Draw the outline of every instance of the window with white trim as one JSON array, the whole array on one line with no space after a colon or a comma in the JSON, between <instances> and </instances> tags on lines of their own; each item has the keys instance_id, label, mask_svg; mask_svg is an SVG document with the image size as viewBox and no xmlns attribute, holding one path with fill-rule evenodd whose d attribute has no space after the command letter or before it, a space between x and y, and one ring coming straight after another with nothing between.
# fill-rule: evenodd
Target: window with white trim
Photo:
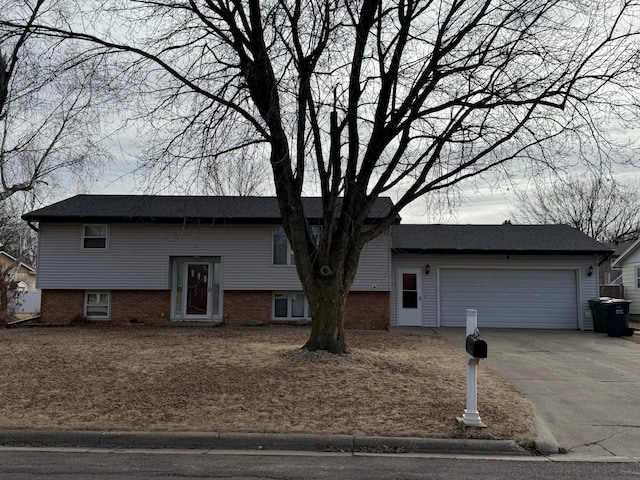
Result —
<instances>
[{"instance_id":1,"label":"window with white trim","mask_svg":"<svg viewBox=\"0 0 640 480\"><path fill-rule=\"evenodd\" d=\"M273 265L295 265L295 261L294 254L283 227L281 226L277 226L273 228ZM319 244L321 232L321 226L315 225L311 227L311 232L317 245Z\"/></svg>"},{"instance_id":2,"label":"window with white trim","mask_svg":"<svg viewBox=\"0 0 640 480\"><path fill-rule=\"evenodd\" d=\"M108 320L110 317L110 292L99 292L89 291L85 293L85 302L84 313L87 318L97 320Z\"/></svg>"},{"instance_id":3,"label":"window with white trim","mask_svg":"<svg viewBox=\"0 0 640 480\"><path fill-rule=\"evenodd\" d=\"M273 228L273 265L289 265L293 264L293 255L284 229L281 225Z\"/></svg>"},{"instance_id":4,"label":"window with white trim","mask_svg":"<svg viewBox=\"0 0 640 480\"><path fill-rule=\"evenodd\" d=\"M83 242L82 244L84 249L97 249L106 250L108 245L108 225L104 224L85 224L83 227Z\"/></svg>"},{"instance_id":5,"label":"window with white trim","mask_svg":"<svg viewBox=\"0 0 640 480\"><path fill-rule=\"evenodd\" d=\"M273 299L273 318L281 320L290 320L310 318L308 303L304 294L300 292L275 292Z\"/></svg>"},{"instance_id":6,"label":"window with white trim","mask_svg":"<svg viewBox=\"0 0 640 480\"><path fill-rule=\"evenodd\" d=\"M640 267L636 267L636 287L639 291L640 289Z\"/></svg>"}]
</instances>

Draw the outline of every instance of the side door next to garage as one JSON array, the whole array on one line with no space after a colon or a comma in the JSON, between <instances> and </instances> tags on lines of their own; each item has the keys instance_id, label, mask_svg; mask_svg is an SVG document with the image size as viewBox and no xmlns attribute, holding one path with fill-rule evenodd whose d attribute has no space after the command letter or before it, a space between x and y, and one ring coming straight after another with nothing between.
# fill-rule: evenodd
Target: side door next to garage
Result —
<instances>
[{"instance_id":1,"label":"side door next to garage","mask_svg":"<svg viewBox=\"0 0 640 480\"><path fill-rule=\"evenodd\" d=\"M414 268L399 268L397 271L397 321L399 326L422 326L422 293L421 270Z\"/></svg>"},{"instance_id":2,"label":"side door next to garage","mask_svg":"<svg viewBox=\"0 0 640 480\"><path fill-rule=\"evenodd\" d=\"M577 276L577 270L573 269L558 270L550 269L449 268L443 267L439 269L438 293L439 325L463 327L465 323L465 311L468 307L477 309L479 327L529 328L572 329L579 329L579 304Z\"/></svg>"}]
</instances>

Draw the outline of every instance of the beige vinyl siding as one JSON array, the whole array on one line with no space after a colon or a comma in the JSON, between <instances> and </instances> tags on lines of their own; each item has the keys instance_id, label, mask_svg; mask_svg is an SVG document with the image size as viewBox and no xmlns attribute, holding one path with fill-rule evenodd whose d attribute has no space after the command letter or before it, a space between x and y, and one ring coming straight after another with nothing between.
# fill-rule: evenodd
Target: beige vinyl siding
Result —
<instances>
[{"instance_id":1,"label":"beige vinyl siding","mask_svg":"<svg viewBox=\"0 0 640 480\"><path fill-rule=\"evenodd\" d=\"M597 257L592 255L565 256L493 255L482 255L454 254L448 255L392 254L392 269L390 295L390 325L397 326L396 272L398 268L420 268L422 272L422 326L429 327L438 327L438 268L474 268L536 270L540 269L567 270L573 270L578 272L577 293L580 299L578 310L580 327L586 329L592 329L592 321L588 304L589 299L598 296L598 278L597 271L590 277L586 274L590 265L597 269ZM425 266L430 264L430 275L425 275ZM470 304L467 308L475 308Z\"/></svg>"},{"instance_id":2,"label":"beige vinyl siding","mask_svg":"<svg viewBox=\"0 0 640 480\"><path fill-rule=\"evenodd\" d=\"M301 290L295 266L272 265L272 225L216 225L186 226L170 224L110 224L109 229L109 244L106 251L94 251L82 248L82 224L53 224L41 223L40 228L38 275L38 287L46 289L108 289L157 290L170 288L170 258L176 256L221 257L223 290ZM353 291L389 290L389 234L384 234L368 244L363 251Z\"/></svg>"}]
</instances>

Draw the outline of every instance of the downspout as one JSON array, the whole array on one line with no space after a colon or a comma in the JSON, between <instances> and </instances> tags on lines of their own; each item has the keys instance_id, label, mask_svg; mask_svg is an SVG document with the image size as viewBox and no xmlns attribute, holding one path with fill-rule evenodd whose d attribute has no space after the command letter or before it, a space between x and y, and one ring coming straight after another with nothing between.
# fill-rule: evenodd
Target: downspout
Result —
<instances>
[{"instance_id":1,"label":"downspout","mask_svg":"<svg viewBox=\"0 0 640 480\"><path fill-rule=\"evenodd\" d=\"M604 256L603 254L603 259L599 262L597 264L598 268L599 267L606 261L610 259L612 255L610 254L605 254Z\"/></svg>"}]
</instances>

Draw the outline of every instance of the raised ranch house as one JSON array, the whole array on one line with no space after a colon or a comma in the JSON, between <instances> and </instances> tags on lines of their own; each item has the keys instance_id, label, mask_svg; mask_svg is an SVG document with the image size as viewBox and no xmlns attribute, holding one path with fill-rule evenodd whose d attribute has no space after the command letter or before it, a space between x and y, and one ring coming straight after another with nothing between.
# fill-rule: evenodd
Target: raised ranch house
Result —
<instances>
[{"instance_id":1,"label":"raised ranch house","mask_svg":"<svg viewBox=\"0 0 640 480\"><path fill-rule=\"evenodd\" d=\"M26 221L39 223L38 286L42 291L41 319L48 324L66 324L82 318L115 322L169 323L173 322L286 323L307 321L310 313L297 276L294 258L281 225L276 198L248 197L113 196L79 195L24 215ZM588 300L598 295L598 264L605 259L612 249L565 225L528 226L504 225L397 225L365 246L347 303L346 326L357 328L385 328L389 326L463 326L466 308L478 308L480 326L496 327L592 329ZM304 205L311 224L319 222L321 202L319 198L307 198ZM368 221L375 222L392 206L389 199L379 199Z\"/></svg>"}]
</instances>

